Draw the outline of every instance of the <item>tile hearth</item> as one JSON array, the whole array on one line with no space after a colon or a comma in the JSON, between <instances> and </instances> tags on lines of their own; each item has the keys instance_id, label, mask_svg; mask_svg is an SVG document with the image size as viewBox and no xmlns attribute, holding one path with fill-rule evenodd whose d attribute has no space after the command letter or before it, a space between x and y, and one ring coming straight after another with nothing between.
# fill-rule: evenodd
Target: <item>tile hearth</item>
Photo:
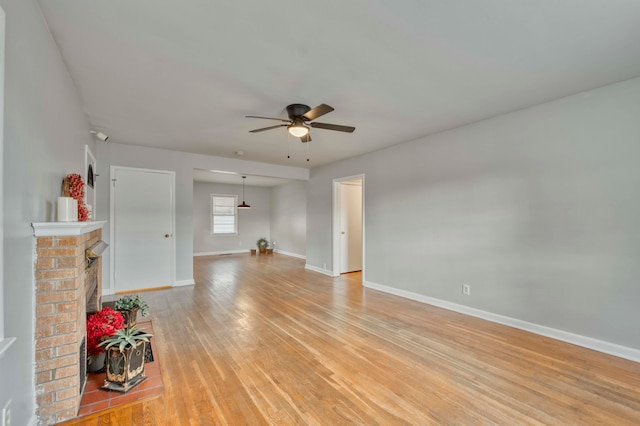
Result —
<instances>
[{"instance_id":1,"label":"tile hearth","mask_svg":"<svg viewBox=\"0 0 640 426\"><path fill-rule=\"evenodd\" d=\"M125 394L112 391L106 391L101 389L105 379L105 373L89 373L81 401L78 417L84 416L119 406L125 404L162 395L164 390L160 369L160 364L158 358L157 351L153 351L153 355L154 361L145 363L145 372L147 379ZM153 334L150 321L144 323L138 323L138 326L147 332ZM155 350L155 345L151 347Z\"/></svg>"}]
</instances>

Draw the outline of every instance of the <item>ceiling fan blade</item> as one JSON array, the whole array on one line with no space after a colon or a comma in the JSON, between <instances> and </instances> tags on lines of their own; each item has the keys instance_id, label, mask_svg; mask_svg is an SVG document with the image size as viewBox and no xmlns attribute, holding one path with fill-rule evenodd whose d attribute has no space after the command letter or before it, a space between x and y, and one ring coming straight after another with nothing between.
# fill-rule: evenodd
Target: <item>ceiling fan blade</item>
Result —
<instances>
[{"instance_id":1,"label":"ceiling fan blade","mask_svg":"<svg viewBox=\"0 0 640 426\"><path fill-rule=\"evenodd\" d=\"M287 127L289 125L285 124L279 124L281 125L270 126L268 127L251 130L250 132L253 133L259 132L272 129L283 127Z\"/></svg>"},{"instance_id":2,"label":"ceiling fan blade","mask_svg":"<svg viewBox=\"0 0 640 426\"><path fill-rule=\"evenodd\" d=\"M308 142L312 141L310 134L309 132L307 135L300 137L301 142L305 143Z\"/></svg>"},{"instance_id":3,"label":"ceiling fan blade","mask_svg":"<svg viewBox=\"0 0 640 426\"><path fill-rule=\"evenodd\" d=\"M330 130L345 132L351 133L354 132L355 128L356 127L339 125L334 124L314 122L309 124L311 127Z\"/></svg>"},{"instance_id":4,"label":"ceiling fan blade","mask_svg":"<svg viewBox=\"0 0 640 426\"><path fill-rule=\"evenodd\" d=\"M330 112L334 111L334 108L328 105L324 104L321 104L305 113L302 117L307 121L311 121L316 119L317 118Z\"/></svg>"},{"instance_id":5,"label":"ceiling fan blade","mask_svg":"<svg viewBox=\"0 0 640 426\"><path fill-rule=\"evenodd\" d=\"M275 120L284 122L289 123L292 121L279 118L266 117L258 116L244 116L247 118L255 118L264 119Z\"/></svg>"}]
</instances>

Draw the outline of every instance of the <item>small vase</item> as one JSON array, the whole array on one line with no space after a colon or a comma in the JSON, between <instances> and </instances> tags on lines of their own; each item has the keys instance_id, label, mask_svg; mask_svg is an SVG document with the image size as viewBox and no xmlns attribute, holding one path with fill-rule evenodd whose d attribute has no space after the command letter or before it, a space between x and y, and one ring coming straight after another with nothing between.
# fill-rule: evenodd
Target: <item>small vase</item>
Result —
<instances>
[{"instance_id":1,"label":"small vase","mask_svg":"<svg viewBox=\"0 0 640 426\"><path fill-rule=\"evenodd\" d=\"M92 373L96 372L104 368L105 364L105 356L106 358L105 352L101 352L95 355L89 355L88 359L87 372Z\"/></svg>"}]
</instances>

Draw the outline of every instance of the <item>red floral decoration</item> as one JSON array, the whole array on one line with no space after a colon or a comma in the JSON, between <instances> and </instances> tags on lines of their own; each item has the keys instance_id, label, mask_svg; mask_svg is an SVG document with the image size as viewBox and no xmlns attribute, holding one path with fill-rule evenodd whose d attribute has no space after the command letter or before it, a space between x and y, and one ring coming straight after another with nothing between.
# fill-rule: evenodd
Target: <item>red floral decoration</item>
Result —
<instances>
[{"instance_id":1,"label":"red floral decoration","mask_svg":"<svg viewBox=\"0 0 640 426\"><path fill-rule=\"evenodd\" d=\"M78 204L78 221L88 221L89 217L89 212L84 202Z\"/></svg>"},{"instance_id":2,"label":"red floral decoration","mask_svg":"<svg viewBox=\"0 0 640 426\"><path fill-rule=\"evenodd\" d=\"M108 307L106 307L89 316L86 323L87 339L87 353L90 355L97 355L98 353L105 352L103 348L99 346L99 343L106 338L114 335L116 331L124 327L124 319L121 313L114 310Z\"/></svg>"},{"instance_id":3,"label":"red floral decoration","mask_svg":"<svg viewBox=\"0 0 640 426\"><path fill-rule=\"evenodd\" d=\"M87 221L89 218L89 212L84 202L84 197L85 193L84 188L84 183L82 177L78 174L70 174L66 177L69 183L68 195L76 200L78 204L78 221Z\"/></svg>"}]
</instances>

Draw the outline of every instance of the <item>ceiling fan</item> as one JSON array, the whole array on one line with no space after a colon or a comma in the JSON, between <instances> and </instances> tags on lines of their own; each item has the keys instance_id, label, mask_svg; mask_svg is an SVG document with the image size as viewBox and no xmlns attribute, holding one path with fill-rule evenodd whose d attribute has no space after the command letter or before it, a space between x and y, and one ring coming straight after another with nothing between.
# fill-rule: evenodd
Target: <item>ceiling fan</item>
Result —
<instances>
[{"instance_id":1,"label":"ceiling fan","mask_svg":"<svg viewBox=\"0 0 640 426\"><path fill-rule=\"evenodd\" d=\"M252 133L283 127L287 127L289 133L296 137L299 137L302 142L309 142L312 140L309 133L310 127L352 133L356 127L325 123L315 122L312 121L334 110L334 108L325 104L321 104L312 109L308 106L303 104L291 104L286 107L289 119L285 119L257 116L245 116L248 118L256 118L274 120L280 121L287 124L281 124L253 130L249 131Z\"/></svg>"}]
</instances>

